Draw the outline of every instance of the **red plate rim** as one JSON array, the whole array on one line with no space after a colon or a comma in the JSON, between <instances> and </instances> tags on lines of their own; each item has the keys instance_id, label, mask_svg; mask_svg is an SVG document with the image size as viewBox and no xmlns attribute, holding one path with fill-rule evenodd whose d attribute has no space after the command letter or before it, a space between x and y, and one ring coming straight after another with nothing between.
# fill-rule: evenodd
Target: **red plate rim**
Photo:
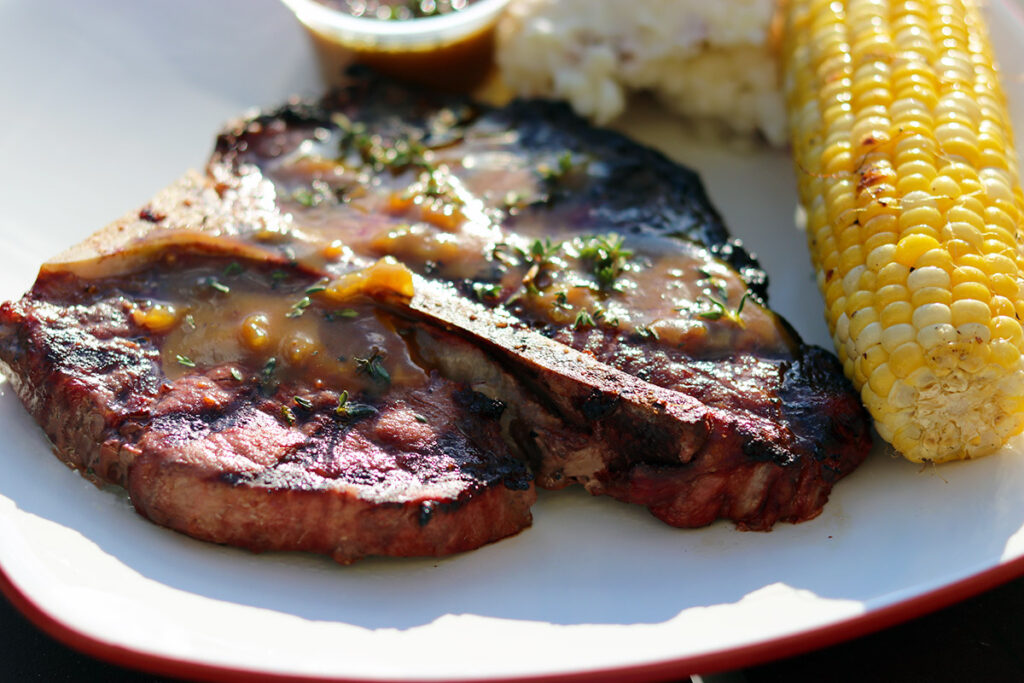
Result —
<instances>
[{"instance_id":1,"label":"red plate rim","mask_svg":"<svg viewBox=\"0 0 1024 683\"><path fill-rule=\"evenodd\" d=\"M996 587L1024 575L1024 555L914 597L818 628L747 645L648 664L533 676L468 679L464 683L523 683L539 681L566 683L578 681L618 683L638 683L646 681L665 681L695 674L704 674L734 670L796 655L856 638L938 610ZM5 570L0 565L0 592L37 628L67 646L89 656L120 666L165 676L222 682L281 681L311 682L340 681L347 683L418 683L413 679L370 679L328 676L300 676L221 666L149 653L107 642L65 624L42 609L9 578ZM1011 0L999 0L1020 24L1024 24L1024 7Z\"/></svg>"},{"instance_id":2,"label":"red plate rim","mask_svg":"<svg viewBox=\"0 0 1024 683\"><path fill-rule=\"evenodd\" d=\"M978 594L1024 575L1024 556L1009 561L912 598L822 627L738 647L646 664L573 672L511 677L467 679L465 683L502 683L544 681L566 683L578 681L618 683L671 680L694 674L705 674L738 669L815 650L858 637L937 610ZM344 681L348 683L415 683L415 679L373 679L326 676L292 675L222 666L150 653L107 642L65 624L42 609L9 578L0 566L0 590L20 612L42 631L65 645L92 657L120 666L172 677L225 682L260 681Z\"/></svg>"}]
</instances>

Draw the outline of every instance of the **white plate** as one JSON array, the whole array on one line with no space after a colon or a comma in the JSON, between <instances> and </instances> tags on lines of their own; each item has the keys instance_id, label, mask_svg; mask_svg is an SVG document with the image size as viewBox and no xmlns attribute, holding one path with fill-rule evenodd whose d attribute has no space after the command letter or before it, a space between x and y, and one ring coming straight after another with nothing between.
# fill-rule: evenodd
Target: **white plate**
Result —
<instances>
[{"instance_id":1,"label":"white plate","mask_svg":"<svg viewBox=\"0 0 1024 683\"><path fill-rule=\"evenodd\" d=\"M318 557L283 554L256 555L191 540L143 521L118 492L97 490L58 462L7 386L0 384L0 559L6 592L39 623L63 639L100 656L173 673L229 676L235 671L361 679L481 679L580 674L616 679L729 668L855 635L967 595L1024 571L1024 460L1011 450L977 462L924 469L879 452L838 487L821 517L803 525L779 525L772 533L739 533L726 523L695 531L669 529L639 508L571 492L540 496L532 528L513 538L465 555L434 561L365 561L345 568ZM314 95L319 88L305 36L275 1L67 2L0 2L0 63L4 63L0 183L0 298L14 298L27 288L40 261L142 202L186 169L202 165L220 123L250 106L277 104L291 93ZM759 253L772 279L772 301L810 341L828 342L801 235L793 227L794 192L790 163L782 153L734 151L681 140L677 126L648 113L629 124L637 136L660 143L700 170L732 229ZM1007 5L992 4L992 25L1021 130L1024 92L1018 69L1024 62L1024 28Z\"/></svg>"}]
</instances>

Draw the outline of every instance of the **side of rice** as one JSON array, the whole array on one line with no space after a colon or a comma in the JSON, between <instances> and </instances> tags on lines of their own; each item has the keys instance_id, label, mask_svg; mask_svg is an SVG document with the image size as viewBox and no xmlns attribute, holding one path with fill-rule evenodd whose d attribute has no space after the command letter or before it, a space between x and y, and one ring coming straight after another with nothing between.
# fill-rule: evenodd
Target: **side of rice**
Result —
<instances>
[{"instance_id":1,"label":"side of rice","mask_svg":"<svg viewBox=\"0 0 1024 683\"><path fill-rule=\"evenodd\" d=\"M497 59L504 84L520 95L557 97L568 100L579 113L603 124L624 112L631 91L651 92L670 108L687 117L718 120L739 133L759 132L772 144L785 144L785 117L771 37L776 0L513 0L498 27Z\"/></svg>"}]
</instances>

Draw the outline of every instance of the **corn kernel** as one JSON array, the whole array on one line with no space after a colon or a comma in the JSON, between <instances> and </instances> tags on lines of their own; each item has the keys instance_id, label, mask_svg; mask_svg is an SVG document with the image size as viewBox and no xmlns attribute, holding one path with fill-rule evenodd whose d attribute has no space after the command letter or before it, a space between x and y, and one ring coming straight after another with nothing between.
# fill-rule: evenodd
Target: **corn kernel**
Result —
<instances>
[{"instance_id":1,"label":"corn kernel","mask_svg":"<svg viewBox=\"0 0 1024 683\"><path fill-rule=\"evenodd\" d=\"M901 265L908 267L914 266L918 258L926 252L932 249L939 248L940 244L936 238L920 234L911 234L901 239L897 245L894 255L896 262Z\"/></svg>"}]
</instances>

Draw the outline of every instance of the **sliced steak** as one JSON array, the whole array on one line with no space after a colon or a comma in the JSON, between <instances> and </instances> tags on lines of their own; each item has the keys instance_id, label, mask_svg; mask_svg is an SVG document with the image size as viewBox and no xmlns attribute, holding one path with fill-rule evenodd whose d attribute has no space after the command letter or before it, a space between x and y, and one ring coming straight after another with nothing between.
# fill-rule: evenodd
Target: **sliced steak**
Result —
<instances>
[{"instance_id":1,"label":"sliced steak","mask_svg":"<svg viewBox=\"0 0 1024 683\"><path fill-rule=\"evenodd\" d=\"M44 271L27 297L0 307L0 362L22 400L43 427L61 458L96 480L126 487L136 508L151 520L199 538L259 550L310 550L348 562L365 555L443 555L470 549L515 533L529 525L534 494L528 468L509 453L500 436L499 411L473 411L461 397L472 391L414 363L390 317L355 289L342 301L303 305L317 278L270 257L254 262L238 259L234 251L216 259L205 244L200 255L168 246L136 263L146 268L106 278L86 279L71 272ZM254 318L261 318L266 340L253 335ZM351 336L331 335L341 325Z\"/></svg>"}]
</instances>

